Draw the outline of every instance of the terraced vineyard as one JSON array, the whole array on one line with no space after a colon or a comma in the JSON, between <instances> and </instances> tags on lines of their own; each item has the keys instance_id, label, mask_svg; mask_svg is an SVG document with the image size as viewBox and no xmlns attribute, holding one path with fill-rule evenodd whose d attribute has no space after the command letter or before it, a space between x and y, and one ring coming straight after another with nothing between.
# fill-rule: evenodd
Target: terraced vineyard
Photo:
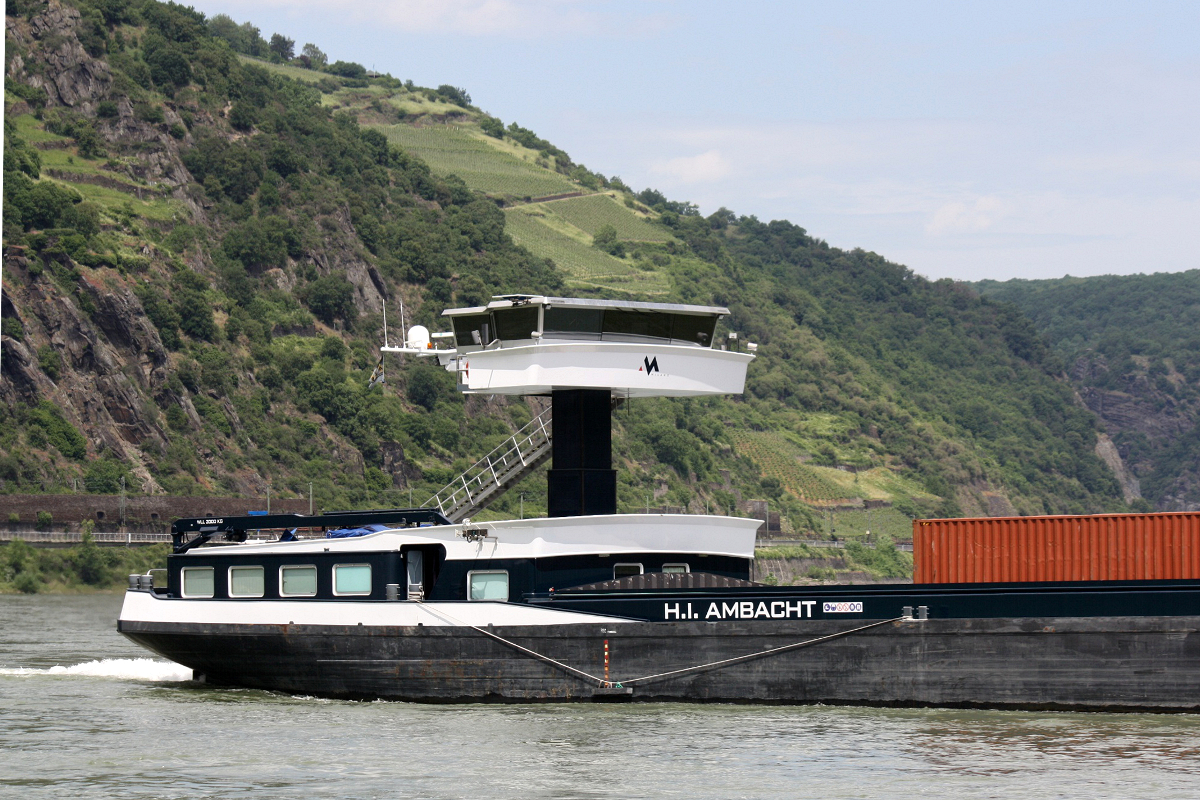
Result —
<instances>
[{"instance_id":1,"label":"terraced vineyard","mask_svg":"<svg viewBox=\"0 0 1200 800\"><path fill-rule=\"evenodd\" d=\"M438 174L456 174L470 187L489 194L513 198L535 197L577 191L581 188L564 176L521 160L515 156L492 147L484 140L466 131L447 125L414 126L399 124L377 127L394 143L421 158Z\"/></svg>"},{"instance_id":2,"label":"terraced vineyard","mask_svg":"<svg viewBox=\"0 0 1200 800\"><path fill-rule=\"evenodd\" d=\"M627 241L650 242L666 242L673 238L667 230L647 222L606 194L599 194L544 203L543 209L592 236L604 225L614 226L619 239Z\"/></svg>"},{"instance_id":3,"label":"terraced vineyard","mask_svg":"<svg viewBox=\"0 0 1200 800\"><path fill-rule=\"evenodd\" d=\"M658 272L646 272L589 245L587 234L557 219L549 219L542 210L544 203L506 209L506 230L515 241L537 255L552 260L570 276L567 283L579 286L603 287L645 294L656 294L668 291L669 287L666 277Z\"/></svg>"},{"instance_id":4,"label":"terraced vineyard","mask_svg":"<svg viewBox=\"0 0 1200 800\"><path fill-rule=\"evenodd\" d=\"M906 542L912 540L912 520L902 512L892 507L865 509L840 509L829 514L832 519L832 535L836 535L839 540L858 539L876 542L881 535L887 536L895 542Z\"/></svg>"},{"instance_id":5,"label":"terraced vineyard","mask_svg":"<svg viewBox=\"0 0 1200 800\"><path fill-rule=\"evenodd\" d=\"M811 504L825 504L857 496L854 492L843 488L823 476L815 469L801 463L799 449L775 433L744 430L732 431L736 451L754 461L764 476L777 479L786 491Z\"/></svg>"}]
</instances>

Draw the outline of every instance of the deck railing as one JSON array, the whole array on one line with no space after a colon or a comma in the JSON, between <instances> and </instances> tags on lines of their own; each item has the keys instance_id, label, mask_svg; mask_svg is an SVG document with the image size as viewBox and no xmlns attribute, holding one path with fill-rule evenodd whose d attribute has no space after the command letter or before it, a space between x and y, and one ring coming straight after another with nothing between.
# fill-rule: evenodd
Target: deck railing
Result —
<instances>
[{"instance_id":1,"label":"deck railing","mask_svg":"<svg viewBox=\"0 0 1200 800\"><path fill-rule=\"evenodd\" d=\"M551 453L551 408L547 409L436 493L425 503L424 507L436 507L451 521L458 522L477 513L547 460Z\"/></svg>"}]
</instances>

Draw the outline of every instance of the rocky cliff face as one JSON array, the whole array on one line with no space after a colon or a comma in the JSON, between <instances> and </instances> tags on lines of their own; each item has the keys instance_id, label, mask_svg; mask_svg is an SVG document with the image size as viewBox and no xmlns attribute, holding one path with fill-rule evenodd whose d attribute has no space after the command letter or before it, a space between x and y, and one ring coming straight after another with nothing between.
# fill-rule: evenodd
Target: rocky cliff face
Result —
<instances>
[{"instance_id":1,"label":"rocky cliff face","mask_svg":"<svg viewBox=\"0 0 1200 800\"><path fill-rule=\"evenodd\" d=\"M1163 384L1152 380L1141 364L1120 379L1120 388L1102 388L1096 384L1110 384L1108 363L1102 355L1090 354L1078 359L1071 370L1071 379L1076 384L1080 401L1098 417L1106 432L1098 441L1097 454L1110 466L1121 485L1127 501L1143 497L1143 483L1164 468L1164 456L1175 443L1195 430L1200 422L1200 410L1195 403L1180 399L1163 389ZM1160 486L1153 499L1153 508L1162 511L1200 511L1200 465L1183 466L1163 488L1159 472ZM1183 377L1168 373L1168 388Z\"/></svg>"},{"instance_id":2,"label":"rocky cliff face","mask_svg":"<svg viewBox=\"0 0 1200 800\"><path fill-rule=\"evenodd\" d=\"M52 0L45 11L26 20L20 17L6 16L6 33L16 43L23 46L30 55L28 64L25 57L16 54L10 61L7 74L46 91L48 105L59 105L91 112L96 100L106 92L111 82L110 70L105 62L88 54L76 34L82 17L79 11L56 0Z\"/></svg>"}]
</instances>

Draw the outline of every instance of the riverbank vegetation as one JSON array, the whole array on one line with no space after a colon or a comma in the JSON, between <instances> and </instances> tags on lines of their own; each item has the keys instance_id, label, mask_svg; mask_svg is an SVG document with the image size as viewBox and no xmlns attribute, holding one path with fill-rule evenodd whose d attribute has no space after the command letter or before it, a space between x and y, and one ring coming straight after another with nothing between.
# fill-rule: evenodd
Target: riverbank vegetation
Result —
<instances>
[{"instance_id":1,"label":"riverbank vegetation","mask_svg":"<svg viewBox=\"0 0 1200 800\"><path fill-rule=\"evenodd\" d=\"M21 540L0 544L0 593L64 593L119 589L126 585L129 574L143 574L151 568L165 568L169 547L165 544L131 547L102 547L96 544L90 535L85 533L81 544L69 547L37 548Z\"/></svg>"}]
</instances>

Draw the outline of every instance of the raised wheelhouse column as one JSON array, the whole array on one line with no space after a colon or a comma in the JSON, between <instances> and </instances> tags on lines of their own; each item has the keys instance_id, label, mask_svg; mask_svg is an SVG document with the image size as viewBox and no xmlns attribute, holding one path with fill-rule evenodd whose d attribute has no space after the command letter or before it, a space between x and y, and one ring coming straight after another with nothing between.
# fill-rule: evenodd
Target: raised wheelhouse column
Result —
<instances>
[{"instance_id":1,"label":"raised wheelhouse column","mask_svg":"<svg viewBox=\"0 0 1200 800\"><path fill-rule=\"evenodd\" d=\"M717 346L717 322L730 311L722 307L517 295L497 297L486 306L445 310L453 331L432 335L420 325L410 330L402 347L384 346L383 351L434 357L458 378L459 390L472 394L550 396L552 403L548 511L550 518L616 514L616 476L612 461L612 408L615 401L644 397L687 397L742 393L754 345L745 353ZM513 466L532 470L546 457L544 439L519 431L510 450L489 455L429 500L455 521L484 506L519 477ZM454 341L452 350L435 348L433 339ZM529 425L542 425L540 417Z\"/></svg>"},{"instance_id":2,"label":"raised wheelhouse column","mask_svg":"<svg viewBox=\"0 0 1200 800\"><path fill-rule=\"evenodd\" d=\"M548 516L555 517L616 514L616 472L612 467L612 452L611 390L573 389L552 391L552 465L548 472Z\"/></svg>"}]
</instances>

